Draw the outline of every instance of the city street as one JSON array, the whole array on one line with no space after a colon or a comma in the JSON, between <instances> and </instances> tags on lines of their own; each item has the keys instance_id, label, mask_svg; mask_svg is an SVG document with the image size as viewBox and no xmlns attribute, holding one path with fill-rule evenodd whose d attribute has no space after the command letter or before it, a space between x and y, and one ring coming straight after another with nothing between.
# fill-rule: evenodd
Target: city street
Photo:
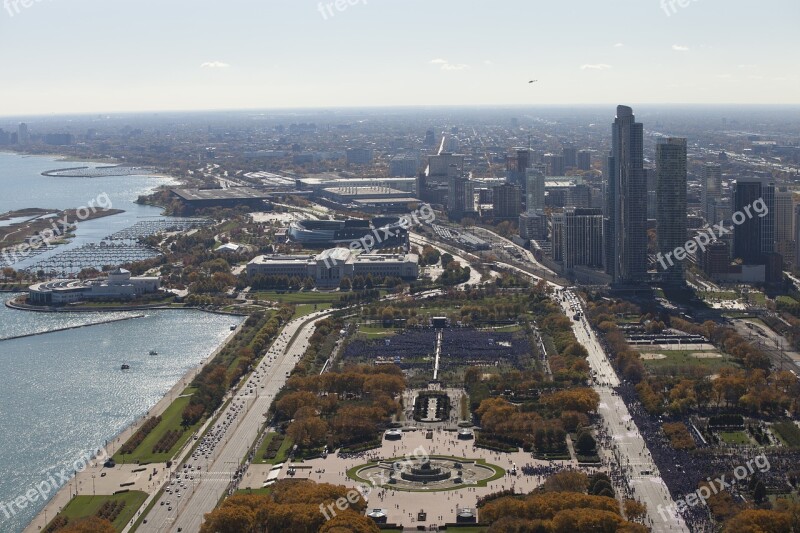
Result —
<instances>
[{"instance_id":1,"label":"city street","mask_svg":"<svg viewBox=\"0 0 800 533\"><path fill-rule=\"evenodd\" d=\"M203 452L195 452L192 459L183 458L183 463L173 465L175 476L148 515L146 521L137 530L144 532L199 532L203 516L214 509L233 481L239 477L244 468L240 468L264 424L266 414L275 396L284 385L290 373L307 349L308 340L314 331L316 321L325 317L329 312L317 312L294 320L285 327L250 378L244 382L219 416L211 432L205 436L201 444ZM181 494L180 483L187 486Z\"/></svg>"},{"instance_id":2,"label":"city street","mask_svg":"<svg viewBox=\"0 0 800 533\"><path fill-rule=\"evenodd\" d=\"M637 498L648 507L648 524L655 531L689 531L682 518L673 514L671 518L666 511L659 513L659 509L667 509L675 504L647 448L644 440L632 418L625 403L619 398L614 390L620 383L600 343L583 314L583 303L579 297L570 291L563 291L564 299L560 302L567 316L571 318L577 313L581 313L580 320L573 320L573 330L579 343L585 347L589 353L588 360L592 370L594 379L594 388L600 397L599 413L603 419L606 431L612 437L613 447L612 451L617 463L626 474Z\"/></svg>"}]
</instances>

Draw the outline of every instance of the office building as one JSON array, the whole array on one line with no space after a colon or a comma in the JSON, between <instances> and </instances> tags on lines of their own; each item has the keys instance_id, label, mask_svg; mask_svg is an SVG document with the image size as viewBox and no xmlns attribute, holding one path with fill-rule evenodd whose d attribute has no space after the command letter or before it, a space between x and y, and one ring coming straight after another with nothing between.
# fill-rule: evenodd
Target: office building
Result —
<instances>
[{"instance_id":1,"label":"office building","mask_svg":"<svg viewBox=\"0 0 800 533\"><path fill-rule=\"evenodd\" d=\"M506 156L506 178L508 182L513 183L522 184L525 182L526 172L531 166L531 155L530 150L522 148L516 148L512 154Z\"/></svg>"},{"instance_id":2,"label":"office building","mask_svg":"<svg viewBox=\"0 0 800 533\"><path fill-rule=\"evenodd\" d=\"M30 134L26 123L21 123L18 125L17 138L17 143L21 145L26 145L30 143Z\"/></svg>"},{"instance_id":3,"label":"office building","mask_svg":"<svg viewBox=\"0 0 800 533\"><path fill-rule=\"evenodd\" d=\"M554 260L562 263L565 270L569 271L578 266L584 266L592 268L603 268L603 220L602 209L584 209L568 208L562 213L553 215L552 219L553 243L552 255Z\"/></svg>"},{"instance_id":4,"label":"office building","mask_svg":"<svg viewBox=\"0 0 800 533\"><path fill-rule=\"evenodd\" d=\"M34 305L64 305L77 302L95 300L127 300L146 294L157 292L160 288L160 277L133 277L128 270L119 268L109 272L106 277L86 281L74 280L59 280L40 283L30 286L28 292L28 302Z\"/></svg>"},{"instance_id":5,"label":"office building","mask_svg":"<svg viewBox=\"0 0 800 533\"><path fill-rule=\"evenodd\" d=\"M604 234L606 241L606 268L612 279L612 284L616 286L632 286L639 285L647 281L647 186L643 163L643 125L636 122L632 109L626 106L618 106L616 118L612 126L612 150L607 162L606 196L607 202L605 213L606 219Z\"/></svg>"},{"instance_id":6,"label":"office building","mask_svg":"<svg viewBox=\"0 0 800 533\"><path fill-rule=\"evenodd\" d=\"M703 212L708 222L715 223L719 221L715 216L715 211L717 204L721 203L722 193L722 182L721 165L714 163L707 163L703 168L703 173L701 187L701 201Z\"/></svg>"},{"instance_id":7,"label":"office building","mask_svg":"<svg viewBox=\"0 0 800 533\"><path fill-rule=\"evenodd\" d=\"M455 219L460 219L465 213L474 211L474 195L473 184L469 179L458 176L451 176L448 181L448 192L447 205L448 215Z\"/></svg>"},{"instance_id":8,"label":"office building","mask_svg":"<svg viewBox=\"0 0 800 533\"><path fill-rule=\"evenodd\" d=\"M546 154L544 158L546 166L546 171L548 176L562 176L565 174L565 170L564 157L561 155L550 154Z\"/></svg>"},{"instance_id":9,"label":"office building","mask_svg":"<svg viewBox=\"0 0 800 533\"><path fill-rule=\"evenodd\" d=\"M373 150L366 148L351 148L346 151L347 165L365 165L373 163Z\"/></svg>"},{"instance_id":10,"label":"office building","mask_svg":"<svg viewBox=\"0 0 800 533\"><path fill-rule=\"evenodd\" d=\"M517 185L509 183L504 184L493 188L493 214L495 219L517 219L521 211L521 193L520 189Z\"/></svg>"},{"instance_id":11,"label":"office building","mask_svg":"<svg viewBox=\"0 0 800 533\"><path fill-rule=\"evenodd\" d=\"M564 163L565 168L577 168L577 149L573 147L564 147L562 150L562 155Z\"/></svg>"},{"instance_id":12,"label":"office building","mask_svg":"<svg viewBox=\"0 0 800 533\"><path fill-rule=\"evenodd\" d=\"M657 226L658 248L662 257L666 257L685 245L687 238L687 144L685 138L660 138L656 147L657 201ZM672 263L666 261L658 266L664 284L673 286L684 285L684 261L672 259Z\"/></svg>"},{"instance_id":13,"label":"office building","mask_svg":"<svg viewBox=\"0 0 800 533\"><path fill-rule=\"evenodd\" d=\"M525 213L521 214L519 218L519 232L522 239L527 241L547 239L548 225L547 217L541 212L534 212L529 210Z\"/></svg>"},{"instance_id":14,"label":"office building","mask_svg":"<svg viewBox=\"0 0 800 533\"><path fill-rule=\"evenodd\" d=\"M775 192L775 251L782 256L783 260L790 263L794 261L795 247L794 209L793 192L785 188L781 188Z\"/></svg>"},{"instance_id":15,"label":"office building","mask_svg":"<svg viewBox=\"0 0 800 533\"><path fill-rule=\"evenodd\" d=\"M577 165L579 170L583 171L587 171L591 170L591 154L589 151L583 150L578 152L577 159Z\"/></svg>"},{"instance_id":16,"label":"office building","mask_svg":"<svg viewBox=\"0 0 800 533\"><path fill-rule=\"evenodd\" d=\"M528 212L541 211L545 208L545 176L541 166L535 166L526 170L525 184L526 186L526 209Z\"/></svg>"},{"instance_id":17,"label":"office building","mask_svg":"<svg viewBox=\"0 0 800 533\"><path fill-rule=\"evenodd\" d=\"M771 233L768 229L762 230L766 217L753 216L747 217L745 207L752 213L754 202L764 200L764 188L761 180L753 179L740 179L733 182L733 190L731 198L731 209L734 214L742 213L742 224L733 224L733 259L741 259L745 265L757 265L763 262L764 249L770 247L761 245L765 235L774 234L774 229Z\"/></svg>"},{"instance_id":18,"label":"office building","mask_svg":"<svg viewBox=\"0 0 800 533\"><path fill-rule=\"evenodd\" d=\"M435 181L437 177L441 180L454 176L459 176L464 172L465 155L458 155L447 152L429 157L429 169L428 176Z\"/></svg>"},{"instance_id":19,"label":"office building","mask_svg":"<svg viewBox=\"0 0 800 533\"><path fill-rule=\"evenodd\" d=\"M416 157L408 155L399 155L392 158L390 165L390 176L395 177L415 177L418 173L419 163Z\"/></svg>"}]
</instances>

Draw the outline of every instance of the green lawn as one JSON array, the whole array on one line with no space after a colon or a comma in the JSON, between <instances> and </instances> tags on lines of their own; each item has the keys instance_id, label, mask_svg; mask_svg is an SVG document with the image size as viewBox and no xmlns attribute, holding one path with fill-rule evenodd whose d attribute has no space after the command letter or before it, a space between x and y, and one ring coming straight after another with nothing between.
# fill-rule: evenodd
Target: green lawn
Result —
<instances>
[{"instance_id":1,"label":"green lawn","mask_svg":"<svg viewBox=\"0 0 800 533\"><path fill-rule=\"evenodd\" d=\"M292 442L290 438L285 438L281 445L275 458L268 460L264 459L264 454L268 445L276 433L268 433L259 449L257 451L252 463L259 464L279 464L285 462L287 459L292 446Z\"/></svg>"},{"instance_id":2,"label":"green lawn","mask_svg":"<svg viewBox=\"0 0 800 533\"><path fill-rule=\"evenodd\" d=\"M660 354L667 357L663 359L648 359L642 358L642 361L647 368L655 372L660 373L668 372L671 369L677 369L683 367L693 367L702 369L711 374L715 373L723 368L736 366L731 361L730 357L723 354L723 358L704 358L690 357L694 353L703 353L698 350L691 350L671 351L667 350L651 349L647 346L636 346L636 349L643 354Z\"/></svg>"},{"instance_id":3,"label":"green lawn","mask_svg":"<svg viewBox=\"0 0 800 533\"><path fill-rule=\"evenodd\" d=\"M121 501L125 502L125 506L122 511L113 523L117 532L121 531L130 521L135 513L147 498L147 494L139 491L132 491L109 496L78 496L72 499L60 513L71 522L87 517L94 516L103 504L108 501Z\"/></svg>"},{"instance_id":4,"label":"green lawn","mask_svg":"<svg viewBox=\"0 0 800 533\"><path fill-rule=\"evenodd\" d=\"M261 290L251 294L251 298L253 294L258 295L258 299L262 301L265 300L276 301L280 303L295 304L333 303L339 300L341 293L337 292L318 292L314 291L296 292L288 292L280 293L273 291L262 292Z\"/></svg>"},{"instance_id":5,"label":"green lawn","mask_svg":"<svg viewBox=\"0 0 800 533\"><path fill-rule=\"evenodd\" d=\"M719 433L719 435L723 442L733 445L747 445L752 444L752 442L748 435L743 431L737 431L731 432L723 431Z\"/></svg>"},{"instance_id":6,"label":"green lawn","mask_svg":"<svg viewBox=\"0 0 800 533\"><path fill-rule=\"evenodd\" d=\"M785 446L796 447L800 447L800 429L792 421L785 421L773 424L772 427L773 432L782 442Z\"/></svg>"},{"instance_id":7,"label":"green lawn","mask_svg":"<svg viewBox=\"0 0 800 533\"><path fill-rule=\"evenodd\" d=\"M122 456L118 451L113 458L117 463L128 464L138 461L143 464L165 462L172 459L175 454L186 442L194 432L198 429L202 421L184 431L176 443L169 452L156 454L152 452L154 446L164 435L168 430L183 430L181 424L183 411L190 401L190 396L197 390L190 387L185 390L166 410L162 415L162 420L134 451L132 454Z\"/></svg>"},{"instance_id":8,"label":"green lawn","mask_svg":"<svg viewBox=\"0 0 800 533\"><path fill-rule=\"evenodd\" d=\"M385 328L378 326L363 326L359 328L358 333L369 339L376 339L388 337L396 334L398 330L394 328Z\"/></svg>"},{"instance_id":9,"label":"green lawn","mask_svg":"<svg viewBox=\"0 0 800 533\"><path fill-rule=\"evenodd\" d=\"M316 311L320 311L328 309L331 307L331 303L321 303L317 304L311 303L307 303L305 304L298 304L295 309L295 313L293 318L298 318L306 316Z\"/></svg>"}]
</instances>

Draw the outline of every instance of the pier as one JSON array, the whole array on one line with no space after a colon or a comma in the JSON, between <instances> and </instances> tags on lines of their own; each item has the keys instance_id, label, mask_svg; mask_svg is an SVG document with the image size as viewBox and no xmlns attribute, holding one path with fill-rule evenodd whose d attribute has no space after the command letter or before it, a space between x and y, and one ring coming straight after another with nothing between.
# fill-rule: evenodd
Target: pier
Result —
<instances>
[{"instance_id":1,"label":"pier","mask_svg":"<svg viewBox=\"0 0 800 533\"><path fill-rule=\"evenodd\" d=\"M59 328L51 330L14 336L8 337L0 338L0 342L43 335L53 333L82 328L93 326L113 323L130 320L141 318L143 318L147 315L141 314L133 316L111 319L85 324L74 326Z\"/></svg>"}]
</instances>

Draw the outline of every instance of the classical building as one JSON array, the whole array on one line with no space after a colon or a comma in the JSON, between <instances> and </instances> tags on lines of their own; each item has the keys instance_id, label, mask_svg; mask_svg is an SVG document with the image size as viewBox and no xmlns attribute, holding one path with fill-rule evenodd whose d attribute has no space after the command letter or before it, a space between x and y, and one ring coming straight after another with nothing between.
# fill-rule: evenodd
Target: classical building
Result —
<instances>
[{"instance_id":1,"label":"classical building","mask_svg":"<svg viewBox=\"0 0 800 533\"><path fill-rule=\"evenodd\" d=\"M30 286L28 292L28 303L35 305L63 305L81 301L105 299L111 300L130 299L145 294L157 292L160 288L160 279L156 277L132 277L130 272L124 269L118 269L108 273L107 277L87 281L73 280L58 280L41 283Z\"/></svg>"},{"instance_id":2,"label":"classical building","mask_svg":"<svg viewBox=\"0 0 800 533\"><path fill-rule=\"evenodd\" d=\"M349 248L333 248L316 255L267 255L254 258L247 266L247 272L249 276L263 275L267 276L310 277L315 280L317 287L326 288L338 287L342 279L370 275L375 278L396 277L408 280L416 280L419 275L419 257L414 254L358 254Z\"/></svg>"}]
</instances>

